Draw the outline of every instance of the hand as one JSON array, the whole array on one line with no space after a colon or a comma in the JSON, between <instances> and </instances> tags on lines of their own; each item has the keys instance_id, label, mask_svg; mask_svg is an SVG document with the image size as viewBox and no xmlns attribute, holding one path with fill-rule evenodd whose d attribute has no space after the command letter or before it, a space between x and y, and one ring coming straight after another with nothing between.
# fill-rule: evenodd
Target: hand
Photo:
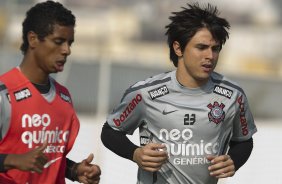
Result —
<instances>
[{"instance_id":1,"label":"hand","mask_svg":"<svg viewBox=\"0 0 282 184\"><path fill-rule=\"evenodd\" d=\"M33 171L38 173L42 173L45 164L47 163L48 159L44 153L43 152L46 148L48 144L46 140L41 146L34 149L26 153L22 154L9 154L4 161L4 166L5 170L14 169L18 169L24 171Z\"/></svg>"},{"instance_id":2,"label":"hand","mask_svg":"<svg viewBox=\"0 0 282 184\"><path fill-rule=\"evenodd\" d=\"M235 166L233 161L229 155L222 155L218 156L207 156L207 158L210 162L211 160L211 166L208 167L209 171L210 171L210 175L215 177L218 178L224 178L233 176L235 173Z\"/></svg>"},{"instance_id":3,"label":"hand","mask_svg":"<svg viewBox=\"0 0 282 184\"><path fill-rule=\"evenodd\" d=\"M139 167L147 171L152 172L158 171L164 163L166 163L168 159L168 154L167 154L165 145L156 143L150 143L146 145L146 146L138 148L134 151L133 160L134 161L138 164Z\"/></svg>"},{"instance_id":4,"label":"hand","mask_svg":"<svg viewBox=\"0 0 282 184\"><path fill-rule=\"evenodd\" d=\"M97 165L91 164L92 160L93 161L94 156L95 155L91 154L87 157L89 158L84 159L81 163L78 164L77 169L77 176L78 180L80 183L89 184L98 184L100 180L101 171L99 166Z\"/></svg>"}]
</instances>

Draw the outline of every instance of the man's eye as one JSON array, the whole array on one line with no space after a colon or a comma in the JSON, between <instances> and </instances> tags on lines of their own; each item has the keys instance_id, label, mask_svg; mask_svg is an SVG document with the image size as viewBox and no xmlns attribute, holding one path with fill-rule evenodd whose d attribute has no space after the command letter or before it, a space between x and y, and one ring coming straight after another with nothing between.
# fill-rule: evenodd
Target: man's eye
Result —
<instances>
[{"instance_id":1,"label":"man's eye","mask_svg":"<svg viewBox=\"0 0 282 184\"><path fill-rule=\"evenodd\" d=\"M200 50L203 50L207 48L208 47L203 45L199 45L196 47Z\"/></svg>"},{"instance_id":2,"label":"man's eye","mask_svg":"<svg viewBox=\"0 0 282 184\"><path fill-rule=\"evenodd\" d=\"M64 42L61 40L55 40L55 42L54 40L55 44L60 45Z\"/></svg>"},{"instance_id":3,"label":"man's eye","mask_svg":"<svg viewBox=\"0 0 282 184\"><path fill-rule=\"evenodd\" d=\"M215 52L220 52L221 48L221 46L216 46L211 49Z\"/></svg>"}]
</instances>

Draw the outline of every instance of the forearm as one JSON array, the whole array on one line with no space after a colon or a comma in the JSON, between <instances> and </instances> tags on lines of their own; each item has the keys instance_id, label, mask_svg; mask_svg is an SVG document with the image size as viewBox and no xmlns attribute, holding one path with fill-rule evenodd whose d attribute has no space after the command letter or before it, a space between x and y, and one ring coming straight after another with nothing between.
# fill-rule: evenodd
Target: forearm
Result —
<instances>
[{"instance_id":1,"label":"forearm","mask_svg":"<svg viewBox=\"0 0 282 184\"><path fill-rule=\"evenodd\" d=\"M7 156L7 154L0 154L0 173L5 172L6 172L6 171L5 167L4 162Z\"/></svg>"},{"instance_id":2,"label":"forearm","mask_svg":"<svg viewBox=\"0 0 282 184\"><path fill-rule=\"evenodd\" d=\"M246 141L240 142L231 141L230 145L230 149L229 149L228 153L233 161L235 166L235 170L237 171L240 167L244 165L248 159L252 151L253 147L253 140L252 138Z\"/></svg>"},{"instance_id":3,"label":"forearm","mask_svg":"<svg viewBox=\"0 0 282 184\"><path fill-rule=\"evenodd\" d=\"M20 163L18 158L20 158L20 155L18 154L1 154L0 158L1 170L0 172L5 172L11 169L19 169L19 165Z\"/></svg>"},{"instance_id":4,"label":"forearm","mask_svg":"<svg viewBox=\"0 0 282 184\"><path fill-rule=\"evenodd\" d=\"M136 148L138 148L138 146L132 143L128 138L125 133L115 130L109 126L107 122L106 122L103 127L102 129L101 138L102 141L105 146L116 154L124 158L126 158L133 161L133 155Z\"/></svg>"},{"instance_id":5,"label":"forearm","mask_svg":"<svg viewBox=\"0 0 282 184\"><path fill-rule=\"evenodd\" d=\"M65 174L66 172L65 176L66 178L72 181L77 181L77 168L78 164L75 162L67 158L66 159L66 170Z\"/></svg>"}]
</instances>

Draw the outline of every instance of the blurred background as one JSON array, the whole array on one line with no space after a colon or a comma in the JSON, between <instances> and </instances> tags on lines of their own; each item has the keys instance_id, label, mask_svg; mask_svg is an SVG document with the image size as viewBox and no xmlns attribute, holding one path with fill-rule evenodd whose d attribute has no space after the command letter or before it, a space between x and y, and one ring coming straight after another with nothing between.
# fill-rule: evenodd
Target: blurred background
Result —
<instances>
[{"instance_id":1,"label":"blurred background","mask_svg":"<svg viewBox=\"0 0 282 184\"><path fill-rule=\"evenodd\" d=\"M101 184L129 184L136 183L136 172L137 166L132 162L118 157L106 149L100 141L100 132L107 115L120 100L125 90L135 82L156 74L175 69L170 61L164 28L169 22L168 18L173 11L178 11L189 2L197 2L190 0L93 0L64 0L60 1L74 13L77 19L75 42L72 47L72 53L65 68L64 72L53 76L70 90L77 111L81 122L81 129L75 145L69 156L72 160L80 161L88 156L92 151L95 155L94 162L100 165L102 172ZM223 48L217 70L237 82L245 91L259 131L254 136L254 150L249 160L236 174L233 178L221 180L220 183L233 184L248 184L252 183L261 184L267 183L276 184L282 184L282 169L279 167L282 163L280 158L282 133L282 113L281 109L282 99L280 95L282 90L282 4L282 0L258 0L254 1L236 0L231 1L225 0L200 0L200 4L207 2L218 6L222 17L226 18L231 24L230 37ZM21 26L26 11L38 1L32 0L0 0L0 74L21 63L22 55L19 49L21 42ZM138 145L138 132L129 138ZM71 183L68 179L67 183Z\"/></svg>"}]
</instances>

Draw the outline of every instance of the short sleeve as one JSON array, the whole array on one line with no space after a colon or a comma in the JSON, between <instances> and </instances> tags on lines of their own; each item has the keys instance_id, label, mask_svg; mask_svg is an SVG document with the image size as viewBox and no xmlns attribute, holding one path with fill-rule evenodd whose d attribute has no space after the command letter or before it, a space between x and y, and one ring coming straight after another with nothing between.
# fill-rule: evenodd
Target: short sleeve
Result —
<instances>
[{"instance_id":1,"label":"short sleeve","mask_svg":"<svg viewBox=\"0 0 282 184\"><path fill-rule=\"evenodd\" d=\"M257 132L257 129L255 124L254 119L249 106L248 101L245 95L241 93L237 98L235 104L235 109L236 113L233 124L233 135L232 140L235 141L242 141L250 139L255 132Z\"/></svg>"},{"instance_id":2,"label":"short sleeve","mask_svg":"<svg viewBox=\"0 0 282 184\"><path fill-rule=\"evenodd\" d=\"M137 90L126 94L122 99L121 101L113 111L108 115L107 120L108 123L113 129L125 132L128 134L133 134L134 130L137 129L142 122L142 118L144 113L144 100L142 96L141 90Z\"/></svg>"}]
</instances>

